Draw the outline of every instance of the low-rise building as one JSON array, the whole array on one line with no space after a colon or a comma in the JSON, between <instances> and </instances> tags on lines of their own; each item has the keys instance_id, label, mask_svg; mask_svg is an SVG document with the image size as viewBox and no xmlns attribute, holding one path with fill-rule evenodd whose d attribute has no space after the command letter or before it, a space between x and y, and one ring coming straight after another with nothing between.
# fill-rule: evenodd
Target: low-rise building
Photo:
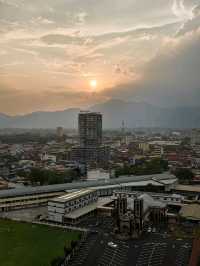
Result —
<instances>
[{"instance_id":1,"label":"low-rise building","mask_svg":"<svg viewBox=\"0 0 200 266\"><path fill-rule=\"evenodd\" d=\"M92 170L88 170L87 173L87 180L106 180L110 179L110 174L109 172L102 169L94 169Z\"/></svg>"},{"instance_id":2,"label":"low-rise building","mask_svg":"<svg viewBox=\"0 0 200 266\"><path fill-rule=\"evenodd\" d=\"M82 189L84 190L80 190L73 192L69 193L53 199L48 202L48 216L49 220L55 222L63 223L65 222L65 218L67 218L67 215L75 210L80 209L91 204L92 203L96 202L98 200L97 191L92 189Z\"/></svg>"},{"instance_id":3,"label":"low-rise building","mask_svg":"<svg viewBox=\"0 0 200 266\"><path fill-rule=\"evenodd\" d=\"M182 206L182 207L179 213L181 218L184 220L190 221L193 222L200 222L200 205L198 204L190 204L186 205Z\"/></svg>"},{"instance_id":4,"label":"low-rise building","mask_svg":"<svg viewBox=\"0 0 200 266\"><path fill-rule=\"evenodd\" d=\"M3 179L0 177L0 190L3 189L7 189L8 187L8 182Z\"/></svg>"}]
</instances>

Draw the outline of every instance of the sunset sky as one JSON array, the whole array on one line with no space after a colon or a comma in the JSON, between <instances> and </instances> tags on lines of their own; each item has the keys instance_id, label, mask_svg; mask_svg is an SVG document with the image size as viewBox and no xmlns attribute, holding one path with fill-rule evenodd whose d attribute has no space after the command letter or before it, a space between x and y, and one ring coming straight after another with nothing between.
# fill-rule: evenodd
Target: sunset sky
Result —
<instances>
[{"instance_id":1,"label":"sunset sky","mask_svg":"<svg viewBox=\"0 0 200 266\"><path fill-rule=\"evenodd\" d=\"M83 0L0 0L0 112L11 114L22 114L40 110L60 110L72 107L85 107L114 98L132 101L142 101L161 106L200 106L200 0Z\"/></svg>"}]
</instances>

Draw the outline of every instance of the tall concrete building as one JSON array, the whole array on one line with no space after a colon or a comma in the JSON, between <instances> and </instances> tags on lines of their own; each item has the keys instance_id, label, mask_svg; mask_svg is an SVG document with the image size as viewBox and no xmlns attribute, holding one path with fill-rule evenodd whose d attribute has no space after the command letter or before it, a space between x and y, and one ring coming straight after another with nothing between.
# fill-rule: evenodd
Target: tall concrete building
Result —
<instances>
[{"instance_id":1,"label":"tall concrete building","mask_svg":"<svg viewBox=\"0 0 200 266\"><path fill-rule=\"evenodd\" d=\"M79 135L79 139L80 145L76 147L73 147L71 151L71 159L77 161L81 163L85 163L89 166L94 167L103 167L107 165L109 160L109 147L102 144L102 114L94 112L80 112L78 118Z\"/></svg>"},{"instance_id":2,"label":"tall concrete building","mask_svg":"<svg viewBox=\"0 0 200 266\"><path fill-rule=\"evenodd\" d=\"M62 138L64 136L64 132L63 127L57 127L56 132L58 138Z\"/></svg>"},{"instance_id":3,"label":"tall concrete building","mask_svg":"<svg viewBox=\"0 0 200 266\"><path fill-rule=\"evenodd\" d=\"M80 146L83 148L93 147L97 147L101 145L102 143L102 116L100 113L92 112L80 112L79 115L78 120L79 132L80 142Z\"/></svg>"},{"instance_id":4,"label":"tall concrete building","mask_svg":"<svg viewBox=\"0 0 200 266\"><path fill-rule=\"evenodd\" d=\"M191 133L191 145L199 145L200 143L200 129L193 129Z\"/></svg>"}]
</instances>

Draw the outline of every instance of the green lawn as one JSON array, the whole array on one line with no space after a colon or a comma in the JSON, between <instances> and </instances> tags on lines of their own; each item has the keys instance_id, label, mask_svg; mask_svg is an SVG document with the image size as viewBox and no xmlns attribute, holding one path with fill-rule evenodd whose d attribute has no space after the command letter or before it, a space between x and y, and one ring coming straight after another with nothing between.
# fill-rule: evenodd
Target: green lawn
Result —
<instances>
[{"instance_id":1,"label":"green lawn","mask_svg":"<svg viewBox=\"0 0 200 266\"><path fill-rule=\"evenodd\" d=\"M65 232L64 230L41 225L36 225L25 223L11 221L5 220L0 220L0 266L50 266L52 259L64 255L64 245L69 246L71 240L78 240L79 232Z\"/></svg>"}]
</instances>

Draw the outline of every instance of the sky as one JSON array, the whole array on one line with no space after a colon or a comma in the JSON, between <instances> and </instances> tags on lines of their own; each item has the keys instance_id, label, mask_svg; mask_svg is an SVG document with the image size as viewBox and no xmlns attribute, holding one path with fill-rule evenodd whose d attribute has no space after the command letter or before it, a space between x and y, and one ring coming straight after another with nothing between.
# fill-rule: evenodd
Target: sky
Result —
<instances>
[{"instance_id":1,"label":"sky","mask_svg":"<svg viewBox=\"0 0 200 266\"><path fill-rule=\"evenodd\" d=\"M45 110L60 110L75 107L83 108L112 99L121 99L127 101L147 102L151 104L167 107L184 106L200 106L200 0L100 0L0 0L0 112L13 115Z\"/></svg>"}]
</instances>

